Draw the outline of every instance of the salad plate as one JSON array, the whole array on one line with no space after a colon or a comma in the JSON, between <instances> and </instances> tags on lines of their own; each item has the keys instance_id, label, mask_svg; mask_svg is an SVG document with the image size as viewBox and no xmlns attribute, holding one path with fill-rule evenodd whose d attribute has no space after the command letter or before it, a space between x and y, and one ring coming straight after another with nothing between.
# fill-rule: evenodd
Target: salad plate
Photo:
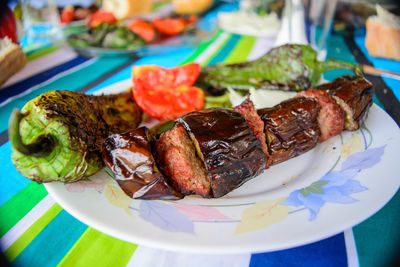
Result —
<instances>
[{"instance_id":1,"label":"salad plate","mask_svg":"<svg viewBox=\"0 0 400 267\"><path fill-rule=\"evenodd\" d=\"M400 183L398 172L398 152L400 148L400 131L395 122L381 108L374 104L369 111L368 117L359 129L353 132L345 131L340 135L318 144L315 148L302 155L271 167L258 176L221 198L207 199L195 196L188 196L178 201L146 200L132 199L125 195L108 171L104 169L95 175L79 182L68 184L55 182L45 184L46 189L56 202L74 217L86 224L100 231L122 240L146 246L175 251L198 253L227 253L262 252L279 250L306 244L326 238L341 232L365 220L384 206L398 190ZM129 81L122 81L101 90L95 93L115 93L129 88Z\"/></svg>"},{"instance_id":2,"label":"salad plate","mask_svg":"<svg viewBox=\"0 0 400 267\"><path fill-rule=\"evenodd\" d=\"M85 47L74 46L70 45L77 53L85 57L111 57L122 56L137 57L152 56L160 54L171 53L175 52L183 48L181 46L193 47L197 46L201 43L208 41L212 37L215 32L207 32L199 30L193 34L176 36L165 39L156 43L144 45L144 46L133 49L118 49L98 47L91 46Z\"/></svg>"}]
</instances>

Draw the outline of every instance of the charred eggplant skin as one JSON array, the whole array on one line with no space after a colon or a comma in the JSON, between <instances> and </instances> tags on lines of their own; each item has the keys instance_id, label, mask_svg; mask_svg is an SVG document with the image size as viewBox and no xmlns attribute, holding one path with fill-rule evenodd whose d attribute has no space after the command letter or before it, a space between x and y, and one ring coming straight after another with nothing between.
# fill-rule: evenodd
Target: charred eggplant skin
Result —
<instances>
[{"instance_id":1,"label":"charred eggplant skin","mask_svg":"<svg viewBox=\"0 0 400 267\"><path fill-rule=\"evenodd\" d=\"M192 112L184 115L175 121L183 125L190 135L198 150L199 156L203 159L210 178L212 197L221 197L241 185L248 180L256 176L263 171L267 160L266 156L262 150L261 144L252 131L243 116L238 112L231 109L223 108L214 108L210 109Z\"/></svg>"},{"instance_id":2,"label":"charred eggplant skin","mask_svg":"<svg viewBox=\"0 0 400 267\"><path fill-rule=\"evenodd\" d=\"M279 163L306 152L315 146L318 142L320 135L320 130L318 124L317 118L320 108L318 102L311 98L297 97L285 101L271 108L266 108L258 110L258 113L265 125L265 131L267 139L268 147L271 158L271 165Z\"/></svg>"},{"instance_id":3,"label":"charred eggplant skin","mask_svg":"<svg viewBox=\"0 0 400 267\"><path fill-rule=\"evenodd\" d=\"M152 139L150 135L149 130L145 127L141 127L121 134L114 134L108 137L104 143L102 151L103 160L107 167L111 169L117 182L125 193L132 198L147 199L155 199L176 200L182 198L181 194L173 190L167 183L163 175L159 172L154 159L152 155L151 146Z\"/></svg>"},{"instance_id":4,"label":"charred eggplant skin","mask_svg":"<svg viewBox=\"0 0 400 267\"><path fill-rule=\"evenodd\" d=\"M347 114L350 118L346 118L345 128L349 130L354 130L358 129L360 125L367 117L368 111L371 106L373 102L374 89L372 84L362 76L354 76L347 75L336 78L334 81L319 86L315 89L326 90L336 100L341 107L344 103L348 107L348 111L345 110Z\"/></svg>"}]
</instances>

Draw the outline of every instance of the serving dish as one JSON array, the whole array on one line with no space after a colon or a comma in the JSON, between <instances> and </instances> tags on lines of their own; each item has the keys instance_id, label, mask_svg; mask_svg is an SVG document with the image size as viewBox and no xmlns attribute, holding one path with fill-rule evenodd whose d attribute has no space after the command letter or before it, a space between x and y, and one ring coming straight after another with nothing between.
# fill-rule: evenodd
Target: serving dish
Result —
<instances>
[{"instance_id":1,"label":"serving dish","mask_svg":"<svg viewBox=\"0 0 400 267\"><path fill-rule=\"evenodd\" d=\"M99 173L83 181L71 184L53 183L45 184L47 191L64 209L79 220L100 231L123 240L142 245L176 251L206 253L231 253L271 251L288 248L305 244L329 237L361 222L383 207L398 190L400 182L397 173L397 154L400 148L400 131L395 122L378 105L373 105L365 122L359 131L351 132L345 131L341 135L319 144L312 150L300 156L271 167L255 178L223 197L215 199L205 199L190 195L179 201L135 200L127 197L105 169ZM95 93L115 93L129 88L130 81L126 80L103 89Z\"/></svg>"},{"instance_id":2,"label":"serving dish","mask_svg":"<svg viewBox=\"0 0 400 267\"><path fill-rule=\"evenodd\" d=\"M121 56L138 57L151 56L166 53L172 53L182 48L182 46L195 47L204 42L208 42L217 31L215 27L209 30L204 30L198 27L196 27L193 31L174 36L169 37L165 37L161 39L138 48L130 49L118 49L99 47L92 46L84 47L74 46L70 44L68 45L72 48L79 54L85 57L112 57ZM69 39L73 35L69 34L67 38L67 44Z\"/></svg>"}]
</instances>

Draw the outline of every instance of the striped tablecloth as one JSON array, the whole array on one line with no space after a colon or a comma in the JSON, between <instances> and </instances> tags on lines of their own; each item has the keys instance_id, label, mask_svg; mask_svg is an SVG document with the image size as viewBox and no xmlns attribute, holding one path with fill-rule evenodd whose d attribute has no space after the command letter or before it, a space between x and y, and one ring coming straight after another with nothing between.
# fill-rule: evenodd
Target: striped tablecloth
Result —
<instances>
[{"instance_id":1,"label":"striped tablecloth","mask_svg":"<svg viewBox=\"0 0 400 267\"><path fill-rule=\"evenodd\" d=\"M137 60L126 58L83 58L67 47L58 47L50 46L28 52L28 64L24 69L7 81L0 91L0 160L2 167L0 178L0 247L6 262L16 266L191 266L375 266L387 266L394 264L400 250L400 193L397 193L387 205L369 219L354 227L334 236L318 242L290 249L268 253L229 255L208 255L171 252L147 247L122 241L102 233L77 220L55 202L42 185L31 182L16 171L10 159L11 149L7 133L8 119L13 108L21 108L28 101L44 92L51 90L69 90L90 93L117 82L130 78L132 66L154 64L166 67L171 67L193 61L206 65L211 65L219 62L232 63L256 58L270 49L274 43L274 38L260 38L241 36L220 31L210 41L195 48L183 47L176 52L168 54L141 58ZM364 34L361 32L352 36L334 35L330 37L328 57L341 59L356 63L371 64L377 67L400 72L400 62L373 58L369 56L364 46ZM400 81L387 78L368 76L367 78L375 85L376 91L375 102L387 111L398 124L400 123ZM324 76L327 80L344 73L335 72ZM228 10L229 6L225 3L216 10Z\"/></svg>"}]
</instances>

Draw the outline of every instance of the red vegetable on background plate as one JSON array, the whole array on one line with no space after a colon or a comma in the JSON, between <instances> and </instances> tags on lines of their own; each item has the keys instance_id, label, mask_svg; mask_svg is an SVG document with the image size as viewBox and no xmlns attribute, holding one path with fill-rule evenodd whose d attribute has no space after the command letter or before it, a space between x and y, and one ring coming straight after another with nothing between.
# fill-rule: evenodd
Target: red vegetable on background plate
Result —
<instances>
[{"instance_id":1,"label":"red vegetable on background plate","mask_svg":"<svg viewBox=\"0 0 400 267\"><path fill-rule=\"evenodd\" d=\"M193 86L200 72L200 65L196 63L189 63L181 66L169 69L157 66L134 66L132 74L133 85L132 92L135 99L140 108L151 116L157 119L174 119L184 114L189 112L203 109L204 105L204 92L199 88Z\"/></svg>"},{"instance_id":2,"label":"red vegetable on background plate","mask_svg":"<svg viewBox=\"0 0 400 267\"><path fill-rule=\"evenodd\" d=\"M158 31L162 34L166 35L171 36L179 34L183 32L185 28L194 23L197 21L197 16L192 16L187 19L183 18L163 18L157 17L152 20L153 24Z\"/></svg>"},{"instance_id":3,"label":"red vegetable on background plate","mask_svg":"<svg viewBox=\"0 0 400 267\"><path fill-rule=\"evenodd\" d=\"M61 22L64 23L68 23L72 22L75 18L75 14L74 7L72 6L66 6L62 11L60 17Z\"/></svg>"},{"instance_id":4,"label":"red vegetable on background plate","mask_svg":"<svg viewBox=\"0 0 400 267\"><path fill-rule=\"evenodd\" d=\"M87 25L92 28L93 28L101 24L101 23L105 23L112 24L117 22L117 20L113 13L104 11L103 10L99 10L92 14L91 16L87 17L86 24Z\"/></svg>"},{"instance_id":5,"label":"red vegetable on background plate","mask_svg":"<svg viewBox=\"0 0 400 267\"><path fill-rule=\"evenodd\" d=\"M0 18L0 38L9 37L14 43L18 43L17 36L17 27L15 18L13 13L10 8L7 5L6 8L4 12Z\"/></svg>"},{"instance_id":6,"label":"red vegetable on background plate","mask_svg":"<svg viewBox=\"0 0 400 267\"><path fill-rule=\"evenodd\" d=\"M127 26L132 30L132 31L140 36L147 42L151 42L155 39L156 35L156 31L154 27L150 22L143 20L138 19L133 21Z\"/></svg>"}]
</instances>

